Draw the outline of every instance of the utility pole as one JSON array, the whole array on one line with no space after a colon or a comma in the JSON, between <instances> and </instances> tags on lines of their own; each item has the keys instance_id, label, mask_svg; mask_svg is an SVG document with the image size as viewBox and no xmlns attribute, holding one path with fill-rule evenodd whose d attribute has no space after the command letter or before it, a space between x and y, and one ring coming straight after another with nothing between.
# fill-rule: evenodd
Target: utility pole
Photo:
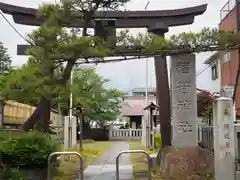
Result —
<instances>
[{"instance_id":1,"label":"utility pole","mask_svg":"<svg viewBox=\"0 0 240 180\"><path fill-rule=\"evenodd\" d=\"M146 100L146 106L148 106L148 60L146 57L145 61L146 69L146 88L145 92ZM146 11L150 2L151 1L148 1L145 7L145 11Z\"/></svg>"},{"instance_id":2,"label":"utility pole","mask_svg":"<svg viewBox=\"0 0 240 180\"><path fill-rule=\"evenodd\" d=\"M70 98L69 113L69 125L71 125L71 127L74 127L72 123L72 111L73 103L72 94L72 90L70 90L70 94L69 97L70 95L69 99ZM72 131L69 131L69 137L71 137L69 141L69 147L71 147L72 141L72 137L73 139L72 134L73 128ZM73 81L73 70L71 71L70 80L70 87L72 87Z\"/></svg>"},{"instance_id":3,"label":"utility pole","mask_svg":"<svg viewBox=\"0 0 240 180\"><path fill-rule=\"evenodd\" d=\"M149 119L147 116L147 121L143 121L142 124L144 123L146 126L146 134L147 138L146 139L146 143L147 147L150 147L151 145L151 136L152 130L150 125L152 120L151 116ZM146 69L146 81L145 94L146 108L148 105L148 60L146 57L145 61ZM148 0L148 2L146 4L144 9L145 9L146 12L149 4L150 4L150 0Z\"/></svg>"}]
</instances>

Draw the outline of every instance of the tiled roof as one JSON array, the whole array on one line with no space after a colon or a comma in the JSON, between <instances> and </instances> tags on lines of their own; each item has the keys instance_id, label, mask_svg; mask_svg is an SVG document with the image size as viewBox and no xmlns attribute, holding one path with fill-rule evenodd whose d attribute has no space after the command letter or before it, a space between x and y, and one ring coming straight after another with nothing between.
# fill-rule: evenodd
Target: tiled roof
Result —
<instances>
[{"instance_id":1,"label":"tiled roof","mask_svg":"<svg viewBox=\"0 0 240 180\"><path fill-rule=\"evenodd\" d=\"M127 96L129 97L125 97L123 104L123 115L126 116L143 116L145 111L144 110L144 109L147 105L146 106L146 101L145 96ZM152 102L156 104L156 97L152 96L149 96L148 98L149 104L148 104L149 106L150 102Z\"/></svg>"}]
</instances>

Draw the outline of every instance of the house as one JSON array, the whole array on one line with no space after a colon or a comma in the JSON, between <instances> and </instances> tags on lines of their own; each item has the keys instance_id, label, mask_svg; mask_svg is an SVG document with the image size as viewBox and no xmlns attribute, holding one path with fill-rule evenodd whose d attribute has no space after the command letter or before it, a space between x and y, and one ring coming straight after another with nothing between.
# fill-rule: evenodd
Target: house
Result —
<instances>
[{"instance_id":1,"label":"house","mask_svg":"<svg viewBox=\"0 0 240 180\"><path fill-rule=\"evenodd\" d=\"M221 88L226 92L227 92L229 97L232 97L234 87L236 83L236 77L238 69L238 64L240 55L238 50L233 50L229 51L219 52L220 71L219 71L221 75L220 76ZM236 7L235 0L229 0L223 7L220 12L220 15L221 19L219 25L219 29L224 30L233 31L237 31L237 24ZM240 116L240 89L238 86L238 90L236 93L235 110L236 108L236 116Z\"/></svg>"},{"instance_id":2,"label":"house","mask_svg":"<svg viewBox=\"0 0 240 180\"><path fill-rule=\"evenodd\" d=\"M211 85L209 89L208 89L211 94L216 93L220 93L221 87L221 65L219 57L219 52L215 52L214 54L204 61L204 64L208 65L207 73L210 75L211 79L210 83Z\"/></svg>"},{"instance_id":3,"label":"house","mask_svg":"<svg viewBox=\"0 0 240 180\"><path fill-rule=\"evenodd\" d=\"M134 129L138 129L141 128L142 120L143 115L144 117L145 112L144 108L151 103L152 101L155 105L156 103L156 88L148 88L148 104L146 102L146 89L144 88L135 88L129 92L124 96L122 116L127 117L130 119L130 127Z\"/></svg>"},{"instance_id":4,"label":"house","mask_svg":"<svg viewBox=\"0 0 240 180\"><path fill-rule=\"evenodd\" d=\"M131 92L126 93L125 97L126 96L146 96L146 88L135 88L130 91ZM147 89L148 93L148 96L156 96L156 88L152 87Z\"/></svg>"},{"instance_id":5,"label":"house","mask_svg":"<svg viewBox=\"0 0 240 180\"><path fill-rule=\"evenodd\" d=\"M144 88L136 88L134 89L133 89L129 92L125 94L122 107L123 107L121 116L122 115L124 117L128 117L130 121L130 127L133 129L140 129L142 125L142 120L147 119L146 117L144 118L142 117L147 115L145 114L149 114L143 109L147 106L152 102L155 104L156 104L156 88L148 88L148 105L146 102L146 89ZM155 110L153 113L154 117L153 118L154 124L152 125L156 126L157 122L156 121L157 112ZM196 91L199 92L199 90Z\"/></svg>"}]
</instances>

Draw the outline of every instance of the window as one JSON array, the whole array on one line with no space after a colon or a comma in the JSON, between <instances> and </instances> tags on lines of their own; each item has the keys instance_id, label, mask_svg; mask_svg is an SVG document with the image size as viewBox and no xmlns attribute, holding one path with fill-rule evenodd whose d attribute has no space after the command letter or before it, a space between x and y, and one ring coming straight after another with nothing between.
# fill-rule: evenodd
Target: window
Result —
<instances>
[{"instance_id":1,"label":"window","mask_svg":"<svg viewBox=\"0 0 240 180\"><path fill-rule=\"evenodd\" d=\"M214 64L214 66L213 64L211 68L212 72L212 80L214 80L218 78L218 75L217 64Z\"/></svg>"},{"instance_id":2,"label":"window","mask_svg":"<svg viewBox=\"0 0 240 180\"><path fill-rule=\"evenodd\" d=\"M223 56L223 63L227 63L230 59L230 52L225 52Z\"/></svg>"}]
</instances>

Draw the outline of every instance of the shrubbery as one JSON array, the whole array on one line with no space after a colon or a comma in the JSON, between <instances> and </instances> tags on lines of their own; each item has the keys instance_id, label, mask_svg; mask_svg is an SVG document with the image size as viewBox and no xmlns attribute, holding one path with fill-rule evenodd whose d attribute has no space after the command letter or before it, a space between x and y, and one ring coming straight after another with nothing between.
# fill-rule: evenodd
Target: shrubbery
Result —
<instances>
[{"instance_id":1,"label":"shrubbery","mask_svg":"<svg viewBox=\"0 0 240 180\"><path fill-rule=\"evenodd\" d=\"M154 147L157 148L161 148L162 141L161 136L160 134L154 134Z\"/></svg>"},{"instance_id":2,"label":"shrubbery","mask_svg":"<svg viewBox=\"0 0 240 180\"><path fill-rule=\"evenodd\" d=\"M1 168L0 169L0 179L3 180L27 180L27 178L24 174L19 171L19 169L15 168L9 168L3 167Z\"/></svg>"},{"instance_id":3,"label":"shrubbery","mask_svg":"<svg viewBox=\"0 0 240 180\"><path fill-rule=\"evenodd\" d=\"M58 144L48 135L42 133L36 132L31 132L27 133L23 133L17 137L13 137L9 139L4 140L1 147L0 146L0 150L2 153L2 158L3 164L13 167L33 168L46 168L47 166L47 160L49 155L53 152L57 151L58 147Z\"/></svg>"},{"instance_id":4,"label":"shrubbery","mask_svg":"<svg viewBox=\"0 0 240 180\"><path fill-rule=\"evenodd\" d=\"M40 177L40 176L44 177L46 176L46 172L48 160L49 155L54 152L58 150L58 141L54 140L50 135L32 131L28 133L21 133L17 136L8 137L3 139L0 147L1 157L3 167L0 172L0 179L17 180L24 180L30 178L31 180L32 175ZM54 161L55 165L58 165L56 158L51 161ZM32 177L35 179L37 178Z\"/></svg>"}]
</instances>

